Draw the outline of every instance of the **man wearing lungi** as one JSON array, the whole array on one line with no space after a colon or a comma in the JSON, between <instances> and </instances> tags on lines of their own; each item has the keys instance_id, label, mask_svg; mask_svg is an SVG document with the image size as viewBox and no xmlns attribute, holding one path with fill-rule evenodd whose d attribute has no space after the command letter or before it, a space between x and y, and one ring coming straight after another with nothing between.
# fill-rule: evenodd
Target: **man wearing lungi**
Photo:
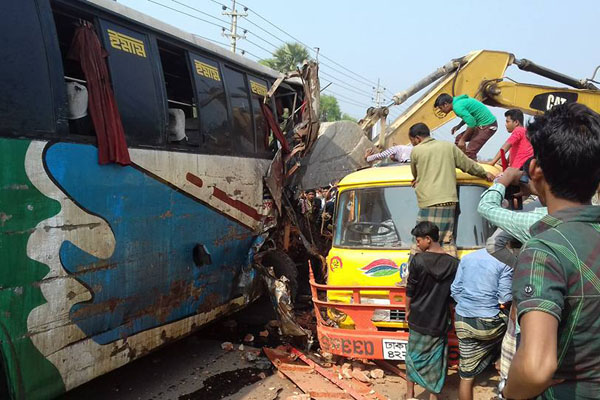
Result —
<instances>
[{"instance_id":1,"label":"man wearing lungi","mask_svg":"<svg viewBox=\"0 0 600 400\"><path fill-rule=\"evenodd\" d=\"M428 126L422 123L417 123L409 128L409 138L414 147L411 156L411 170L414 178L413 183L415 190L419 209L416 222L429 221L438 226L440 235L440 243L446 252L454 257L458 256L453 235L458 199L457 195L456 168L468 173L490 181L494 180L494 175L485 171L483 167L468 157L450 142L436 140L432 138ZM410 254L418 253L418 248L414 245Z\"/></svg>"},{"instance_id":2,"label":"man wearing lungi","mask_svg":"<svg viewBox=\"0 0 600 400\"><path fill-rule=\"evenodd\" d=\"M406 318L408 322L410 331L407 349L406 363L407 373L407 399L414 398L414 387L415 383L425 388L430 394L430 400L438 399L438 395L442 390L445 382L448 352L447 333L450 326L450 287L454 279L458 264L458 259L446 254L439 242L439 228L434 224L426 220L417 224L411 232L416 239L417 244L422 252L414 256L409 267L410 273L407 280L406 293Z\"/></svg>"},{"instance_id":3,"label":"man wearing lungi","mask_svg":"<svg viewBox=\"0 0 600 400\"><path fill-rule=\"evenodd\" d=\"M455 329L459 342L460 359L459 364L459 373L461 380L459 388L459 400L473 400L473 379L498 358L500 347L506 328L507 315L500 311L500 305L508 303L512 300L511 290L513 268L502 263L488 253L486 249L481 249L462 257L457 273L451 288L451 295L457 303L455 310Z\"/></svg>"}]
</instances>

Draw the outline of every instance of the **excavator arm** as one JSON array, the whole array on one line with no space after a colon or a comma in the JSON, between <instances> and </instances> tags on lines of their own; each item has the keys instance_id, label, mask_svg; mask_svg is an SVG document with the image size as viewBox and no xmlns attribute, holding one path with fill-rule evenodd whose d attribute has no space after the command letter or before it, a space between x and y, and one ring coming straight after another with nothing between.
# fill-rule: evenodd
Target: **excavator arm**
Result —
<instances>
[{"instance_id":1,"label":"excavator arm","mask_svg":"<svg viewBox=\"0 0 600 400\"><path fill-rule=\"evenodd\" d=\"M578 80L535 64L528 60L515 58L511 53L497 51L481 50L451 61L406 90L395 95L394 100L388 107L401 104L418 92L437 82L434 86L427 91L390 125L384 134L380 134L377 145L380 149L396 144L408 144L408 128L418 122L424 122L432 131L455 118L455 113L442 114L433 105L437 97L444 92L453 95L466 94L491 106L507 108L517 108L528 114L540 114L559 104L577 102L584 104L600 113L600 91L588 80ZM505 70L513 64L524 70L538 74L573 87L574 88L563 88L517 83L505 77ZM366 129L377 123L378 116L382 113L375 109L368 113L368 123L361 126Z\"/></svg>"}]
</instances>

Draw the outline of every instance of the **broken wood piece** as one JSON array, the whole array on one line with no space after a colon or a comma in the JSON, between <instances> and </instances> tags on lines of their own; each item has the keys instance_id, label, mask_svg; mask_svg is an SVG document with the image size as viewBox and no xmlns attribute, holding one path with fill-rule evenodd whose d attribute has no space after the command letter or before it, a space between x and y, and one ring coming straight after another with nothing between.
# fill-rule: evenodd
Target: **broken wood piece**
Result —
<instances>
[{"instance_id":1,"label":"broken wood piece","mask_svg":"<svg viewBox=\"0 0 600 400\"><path fill-rule=\"evenodd\" d=\"M336 366L328 367L322 367L313 361L303 353L296 349L290 346L281 346L276 349L266 348L262 348L265 354L278 369L280 374L282 373L302 390L316 400L350 399L361 400L385 400L386 397L372 390L371 387L354 379L348 380L339 377L340 369Z\"/></svg>"}]
</instances>

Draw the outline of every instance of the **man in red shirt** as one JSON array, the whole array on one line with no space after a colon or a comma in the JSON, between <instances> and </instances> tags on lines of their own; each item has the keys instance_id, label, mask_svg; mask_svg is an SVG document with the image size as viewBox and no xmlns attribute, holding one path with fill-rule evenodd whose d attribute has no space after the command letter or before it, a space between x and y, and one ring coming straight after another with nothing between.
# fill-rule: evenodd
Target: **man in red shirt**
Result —
<instances>
[{"instance_id":1,"label":"man in red shirt","mask_svg":"<svg viewBox=\"0 0 600 400\"><path fill-rule=\"evenodd\" d=\"M511 135L501 148L505 152L510 150L509 163L509 167L520 169L527 160L533 156L533 150L528 138L527 137L527 133L523 123L524 119L522 111L515 109L511 109L505 112L506 119L505 124L507 130ZM489 164L494 165L501 159L501 150Z\"/></svg>"}]
</instances>

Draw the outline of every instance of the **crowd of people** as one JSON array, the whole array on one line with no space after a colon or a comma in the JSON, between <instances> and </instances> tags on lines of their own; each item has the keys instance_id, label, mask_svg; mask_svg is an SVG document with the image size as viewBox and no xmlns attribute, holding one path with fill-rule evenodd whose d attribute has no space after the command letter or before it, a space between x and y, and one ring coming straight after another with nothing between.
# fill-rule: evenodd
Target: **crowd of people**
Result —
<instances>
[{"instance_id":1,"label":"crowd of people","mask_svg":"<svg viewBox=\"0 0 600 400\"><path fill-rule=\"evenodd\" d=\"M306 190L301 193L298 200L298 210L303 220L302 224L305 230L312 237L313 243L317 238L328 237L332 230L332 226L335 207L335 202L337 194L337 188L334 184L320 188Z\"/></svg>"},{"instance_id":2,"label":"crowd of people","mask_svg":"<svg viewBox=\"0 0 600 400\"><path fill-rule=\"evenodd\" d=\"M450 305L455 303L454 326L459 343L460 400L473 399L473 380L493 363L501 374L497 398L594 399L600 395L600 225L600 207L593 205L593 196L597 200L600 182L600 115L580 103L560 105L537 117L525 127L521 110L508 110L505 115L509 138L489 164L495 164L509 151L509 159L499 177L493 175L476 162L478 151L497 130L497 120L484 104L470 97L441 94L434 104L442 112L454 111L463 121L452 132L467 124L466 130L457 136L455 144L433 139L426 124L417 123L408 130L412 148L396 147L382 153L369 152L366 156L369 162L391 155L397 161L410 161L419 211L413 233L416 242L412 249L406 286L406 313L410 331L406 360L408 383L407 399L414 397L414 384L422 385L435 400L443 389L447 365L447 334L451 327ZM494 183L481 196L477 212L497 228L484 248L466 255L459 261L453 235L457 211L456 168ZM510 200L518 197L524 209L518 210Z\"/></svg>"}]
</instances>

